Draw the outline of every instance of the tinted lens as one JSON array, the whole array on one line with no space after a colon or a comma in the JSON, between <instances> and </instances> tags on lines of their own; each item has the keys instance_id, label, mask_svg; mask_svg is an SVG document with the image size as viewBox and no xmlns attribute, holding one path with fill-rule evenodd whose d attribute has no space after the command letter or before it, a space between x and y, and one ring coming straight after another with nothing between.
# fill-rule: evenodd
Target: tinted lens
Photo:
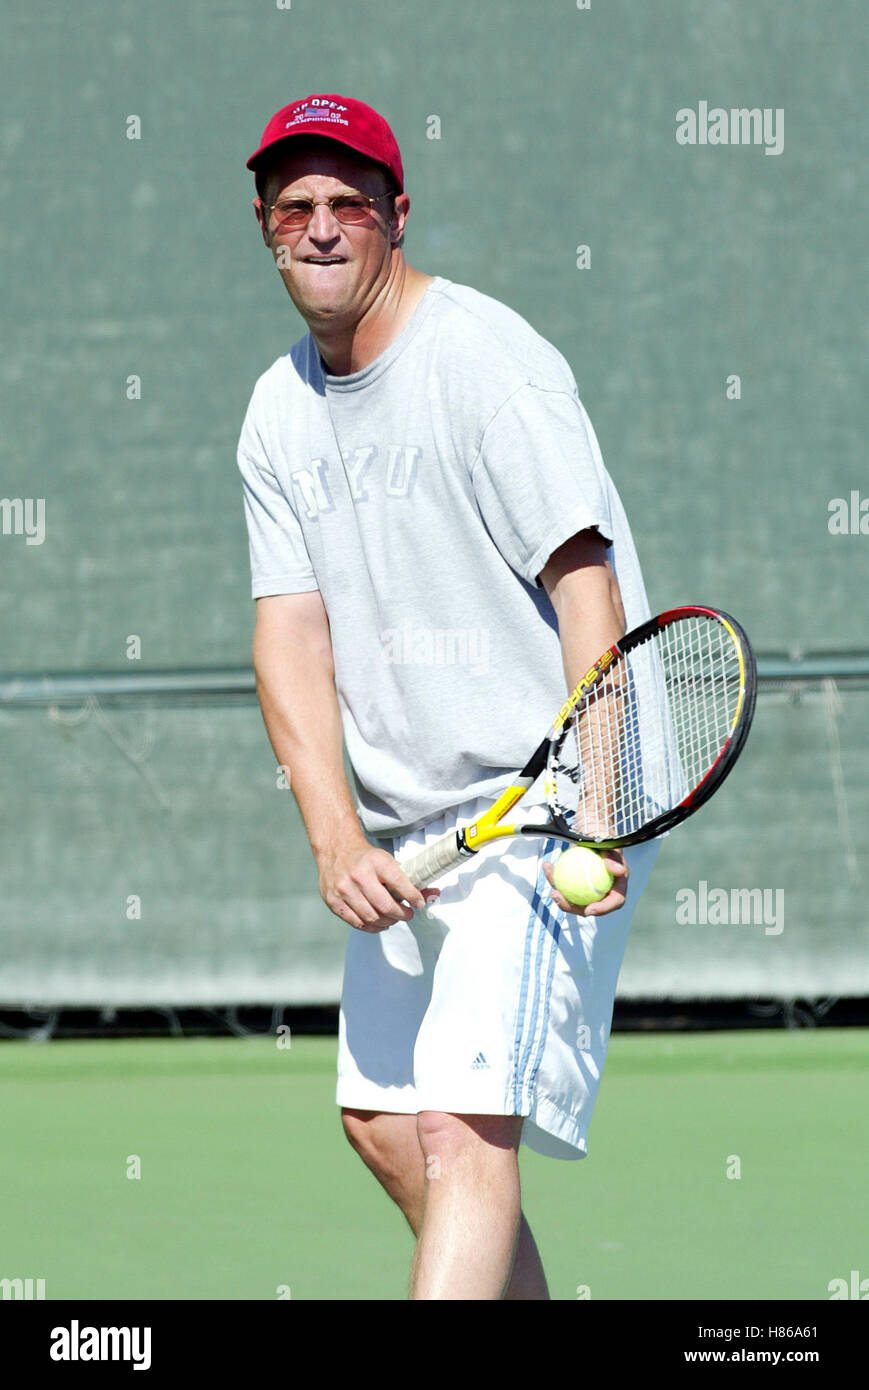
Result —
<instances>
[{"instance_id":1,"label":"tinted lens","mask_svg":"<svg viewBox=\"0 0 869 1390\"><path fill-rule=\"evenodd\" d=\"M346 195L335 198L332 203L332 209L335 216L341 223L357 223L365 220L369 216L370 208L368 200L357 196Z\"/></svg>"},{"instance_id":2,"label":"tinted lens","mask_svg":"<svg viewBox=\"0 0 869 1390\"><path fill-rule=\"evenodd\" d=\"M289 200L277 204L274 208L275 226L286 229L304 227L313 213L313 206L309 200Z\"/></svg>"}]
</instances>

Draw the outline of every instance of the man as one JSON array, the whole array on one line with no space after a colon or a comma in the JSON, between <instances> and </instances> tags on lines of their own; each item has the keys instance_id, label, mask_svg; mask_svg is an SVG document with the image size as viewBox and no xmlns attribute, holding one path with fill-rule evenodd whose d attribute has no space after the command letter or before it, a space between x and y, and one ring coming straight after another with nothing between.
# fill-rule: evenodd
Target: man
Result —
<instances>
[{"instance_id":1,"label":"man","mask_svg":"<svg viewBox=\"0 0 869 1390\"><path fill-rule=\"evenodd\" d=\"M273 116L249 165L257 178L254 205L262 237L309 332L257 381L239 444L257 611L253 653L262 712L278 761L287 768L312 847L324 902L350 927L340 1025L338 1100L348 1138L405 1215L417 1239L410 1293L413 1299L546 1299L549 1295L536 1245L521 1210L517 1156L520 1140L545 1154L581 1158L609 1038L614 995L632 911L652 867L654 846L605 856L616 880L606 899L581 914L551 889L551 851L528 841L448 874L432 890L417 891L397 862L492 802L541 737L566 691L607 646L649 614L627 522L564 359L517 315L494 300L408 266L401 246L410 208L398 146L384 119L360 101L321 93L292 103ZM344 774L342 739L354 773L355 797Z\"/></svg>"}]
</instances>

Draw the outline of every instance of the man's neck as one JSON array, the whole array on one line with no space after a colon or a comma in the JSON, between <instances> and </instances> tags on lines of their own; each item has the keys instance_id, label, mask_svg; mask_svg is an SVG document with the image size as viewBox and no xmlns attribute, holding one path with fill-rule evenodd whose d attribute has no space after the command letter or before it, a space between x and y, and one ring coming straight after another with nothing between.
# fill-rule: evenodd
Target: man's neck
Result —
<instances>
[{"instance_id":1,"label":"man's neck","mask_svg":"<svg viewBox=\"0 0 869 1390\"><path fill-rule=\"evenodd\" d=\"M362 370L377 358L402 332L434 278L410 267L402 257L395 267L395 271L380 289L362 318L349 325L336 323L310 325L312 335L329 374L339 376L348 375Z\"/></svg>"}]
</instances>

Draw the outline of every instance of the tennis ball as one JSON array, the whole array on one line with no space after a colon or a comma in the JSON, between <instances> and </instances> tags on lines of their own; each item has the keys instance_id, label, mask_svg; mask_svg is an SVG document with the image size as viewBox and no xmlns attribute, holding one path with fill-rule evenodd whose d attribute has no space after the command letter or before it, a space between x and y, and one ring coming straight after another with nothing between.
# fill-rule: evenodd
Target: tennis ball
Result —
<instances>
[{"instance_id":1,"label":"tennis ball","mask_svg":"<svg viewBox=\"0 0 869 1390\"><path fill-rule=\"evenodd\" d=\"M554 885L568 901L577 906L585 906L603 899L613 886L614 878L597 852L580 846L572 846L561 854L555 864L553 876Z\"/></svg>"}]
</instances>

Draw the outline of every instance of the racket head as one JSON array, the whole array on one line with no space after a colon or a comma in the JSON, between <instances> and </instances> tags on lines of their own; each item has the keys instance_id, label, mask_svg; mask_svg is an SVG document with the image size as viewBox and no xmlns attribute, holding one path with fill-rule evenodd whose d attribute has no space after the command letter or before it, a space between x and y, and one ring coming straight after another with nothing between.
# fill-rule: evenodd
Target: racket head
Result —
<instances>
[{"instance_id":1,"label":"racket head","mask_svg":"<svg viewBox=\"0 0 869 1390\"><path fill-rule=\"evenodd\" d=\"M745 743L753 717L757 685L756 662L748 637L736 619L721 610L696 605L666 610L635 629L610 650L612 655L584 695L565 714L565 706L550 731L546 761L546 795L553 829L572 842L614 848L651 839L674 827L708 801L731 771Z\"/></svg>"}]
</instances>

